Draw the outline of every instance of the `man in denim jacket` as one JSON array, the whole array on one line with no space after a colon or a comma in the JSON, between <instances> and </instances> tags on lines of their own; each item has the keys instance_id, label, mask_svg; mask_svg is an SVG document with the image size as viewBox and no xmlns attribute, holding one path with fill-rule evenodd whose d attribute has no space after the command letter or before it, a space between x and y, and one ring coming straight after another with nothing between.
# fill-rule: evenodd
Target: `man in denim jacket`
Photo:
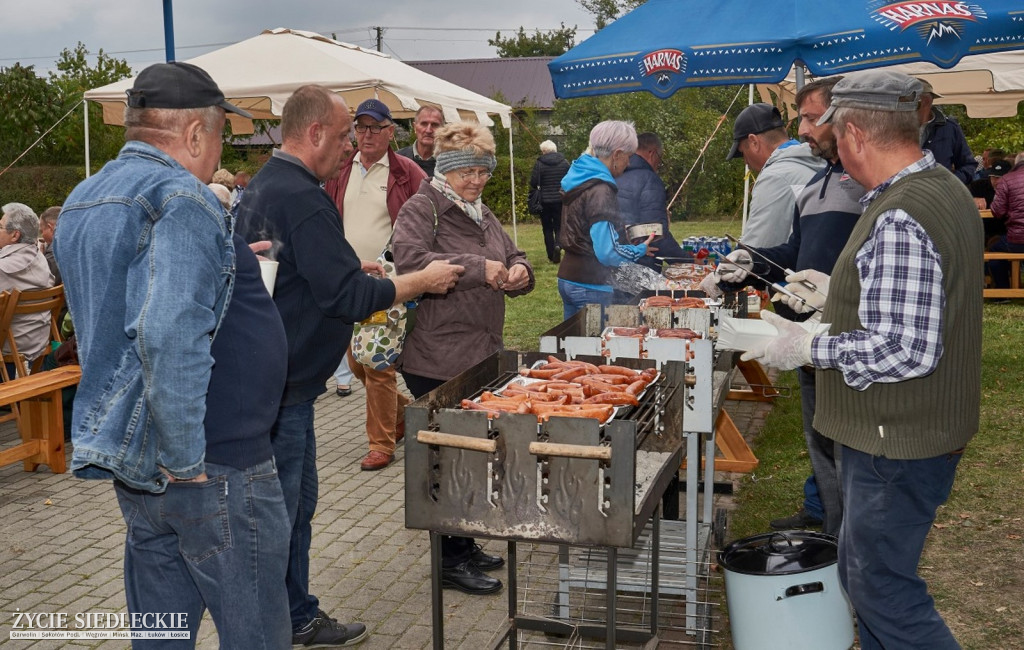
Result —
<instances>
[{"instance_id":1,"label":"man in denim jacket","mask_svg":"<svg viewBox=\"0 0 1024 650\"><path fill-rule=\"evenodd\" d=\"M289 524L269 436L283 390L287 359L284 327L263 285L256 256L234 232L231 220L206 186L219 160L226 111L249 115L226 102L214 81L201 69L183 62L154 65L140 73L129 93L125 119L127 142L116 159L75 189L65 203L54 242L76 328L83 375L74 405L72 469L77 477L112 480L127 527L124 574L128 607L140 630L159 622L191 633L188 640L133 640L134 647L193 647L204 609L209 608L218 630L221 648L278 649L290 646L286 578Z\"/></svg>"}]
</instances>

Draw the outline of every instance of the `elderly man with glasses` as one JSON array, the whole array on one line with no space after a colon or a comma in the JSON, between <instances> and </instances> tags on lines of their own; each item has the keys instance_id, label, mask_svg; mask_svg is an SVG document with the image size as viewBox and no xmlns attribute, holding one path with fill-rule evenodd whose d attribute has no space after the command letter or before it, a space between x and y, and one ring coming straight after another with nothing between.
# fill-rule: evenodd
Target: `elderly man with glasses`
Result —
<instances>
[{"instance_id":1,"label":"elderly man with glasses","mask_svg":"<svg viewBox=\"0 0 1024 650\"><path fill-rule=\"evenodd\" d=\"M377 99L369 99L357 106L354 128L358 151L343 164L337 177L327 182L325 189L335 202L343 221L346 239L361 260L375 260L390 240L399 209L417 190L426 175L414 160L399 155L389 147L395 128L389 108ZM382 470L394 461L396 444L404 437L404 407L410 400L398 391L396 374L393 368L381 371L368 368L355 361L349 352L349 367L366 388L366 429L370 450L359 466L365 471Z\"/></svg>"}]
</instances>

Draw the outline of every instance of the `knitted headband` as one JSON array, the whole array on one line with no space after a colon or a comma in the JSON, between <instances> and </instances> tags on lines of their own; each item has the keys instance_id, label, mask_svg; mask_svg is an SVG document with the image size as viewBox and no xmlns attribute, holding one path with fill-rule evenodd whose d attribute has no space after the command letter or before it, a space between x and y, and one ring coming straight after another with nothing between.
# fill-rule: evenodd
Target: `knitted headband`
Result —
<instances>
[{"instance_id":1,"label":"knitted headband","mask_svg":"<svg viewBox=\"0 0 1024 650\"><path fill-rule=\"evenodd\" d=\"M496 165L496 160L495 156L488 154L476 155L472 149L464 149L466 150L448 151L442 152L436 155L436 170L442 174L462 168L477 167L485 167L489 171L493 171Z\"/></svg>"}]
</instances>

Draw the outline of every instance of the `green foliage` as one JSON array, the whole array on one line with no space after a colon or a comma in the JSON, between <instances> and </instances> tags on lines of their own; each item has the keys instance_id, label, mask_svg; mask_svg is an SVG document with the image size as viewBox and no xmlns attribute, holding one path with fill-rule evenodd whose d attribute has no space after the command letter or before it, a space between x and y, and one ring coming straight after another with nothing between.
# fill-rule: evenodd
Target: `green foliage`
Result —
<instances>
[{"instance_id":1,"label":"green foliage","mask_svg":"<svg viewBox=\"0 0 1024 650\"><path fill-rule=\"evenodd\" d=\"M578 4L585 10L595 15L595 23L598 30L602 29L622 14L627 12L643 4L646 0L577 0Z\"/></svg>"},{"instance_id":2,"label":"green foliage","mask_svg":"<svg viewBox=\"0 0 1024 650\"><path fill-rule=\"evenodd\" d=\"M81 101L85 91L103 86L131 76L131 68L125 60L111 57L100 49L96 56L95 65L89 62L90 53L80 41L73 50L63 49L56 63L58 73L50 72L49 83L59 116L63 115ZM73 164L84 160L84 133L81 115L71 115L52 132L48 161L52 164ZM105 125L102 120L102 109L98 104L90 103L89 111L90 157L96 161L96 168L116 156L124 141L124 131L122 127Z\"/></svg>"},{"instance_id":3,"label":"green foliage","mask_svg":"<svg viewBox=\"0 0 1024 650\"><path fill-rule=\"evenodd\" d=\"M0 177L0 206L9 202L18 202L26 204L38 213L53 205L62 205L66 197L76 185L84 179L84 167L80 164L75 166L54 167L50 166L19 166L10 169Z\"/></svg>"},{"instance_id":4,"label":"green foliage","mask_svg":"<svg viewBox=\"0 0 1024 650\"><path fill-rule=\"evenodd\" d=\"M979 156L984 149L991 148L999 148L1004 149L1012 162L1012 157L1017 153L1024 151L1024 109L1018 108L1017 116L1006 118L967 118L965 109L960 106L943 106L939 107L944 113L957 119L973 152Z\"/></svg>"},{"instance_id":5,"label":"green foliage","mask_svg":"<svg viewBox=\"0 0 1024 650\"><path fill-rule=\"evenodd\" d=\"M0 116L0 161L5 167L12 162L34 142L59 117L53 94L45 79L37 76L33 66L22 66L19 62L10 67L0 70L0 94L4 99L4 110ZM26 164L46 162L46 147L30 152L22 161Z\"/></svg>"},{"instance_id":6,"label":"green foliage","mask_svg":"<svg viewBox=\"0 0 1024 650\"><path fill-rule=\"evenodd\" d=\"M497 32L494 39L488 39L488 45L495 47L499 57L505 58L549 56L559 56L575 45L576 27L567 28L563 22L560 29L543 32L535 30L533 34L527 34L524 28L520 27L517 33L507 38L502 37L501 32Z\"/></svg>"},{"instance_id":7,"label":"green foliage","mask_svg":"<svg viewBox=\"0 0 1024 650\"><path fill-rule=\"evenodd\" d=\"M590 131L594 125L603 120L618 119L633 121L638 132L654 132L663 140L665 157L660 174L667 185L670 200L693 165L706 141L735 98L736 89L730 87L685 88L667 99L660 99L647 93L618 94L592 98L557 100L551 123L564 134L560 148L570 160L586 148ZM742 201L742 164L724 159L730 145L732 121L745 104L736 101L672 208L674 218L697 218L710 215L731 214L738 210Z\"/></svg>"}]
</instances>

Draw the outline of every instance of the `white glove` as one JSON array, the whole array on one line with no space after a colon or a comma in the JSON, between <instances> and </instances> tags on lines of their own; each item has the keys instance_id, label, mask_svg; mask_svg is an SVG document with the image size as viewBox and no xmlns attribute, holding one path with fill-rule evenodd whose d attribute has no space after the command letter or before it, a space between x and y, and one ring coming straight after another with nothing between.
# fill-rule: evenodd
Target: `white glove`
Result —
<instances>
[{"instance_id":1,"label":"white glove","mask_svg":"<svg viewBox=\"0 0 1024 650\"><path fill-rule=\"evenodd\" d=\"M802 298L803 302L796 298L780 293L773 294L772 301L781 302L785 304L796 313L807 313L823 307L826 301L829 285L830 275L812 269L808 269L787 275L785 279L787 283L785 288L793 294ZM812 289L805 285L805 281L817 287Z\"/></svg>"},{"instance_id":2,"label":"white glove","mask_svg":"<svg viewBox=\"0 0 1024 650\"><path fill-rule=\"evenodd\" d=\"M719 277L717 273L711 273L706 275L699 285L700 289L704 291L708 298L717 299L724 294L718 284L719 280Z\"/></svg>"},{"instance_id":3,"label":"white glove","mask_svg":"<svg viewBox=\"0 0 1024 650\"><path fill-rule=\"evenodd\" d=\"M761 347L745 352L741 357L742 361L758 360L764 365L786 370L812 364L811 352L814 335L806 330L800 325L771 312L761 311L761 319L776 328L778 334Z\"/></svg>"},{"instance_id":4,"label":"white glove","mask_svg":"<svg viewBox=\"0 0 1024 650\"><path fill-rule=\"evenodd\" d=\"M716 273L723 281L731 283L740 283L744 281L753 267L752 258L746 250L738 249L726 255L726 261L721 262L716 269Z\"/></svg>"}]
</instances>

